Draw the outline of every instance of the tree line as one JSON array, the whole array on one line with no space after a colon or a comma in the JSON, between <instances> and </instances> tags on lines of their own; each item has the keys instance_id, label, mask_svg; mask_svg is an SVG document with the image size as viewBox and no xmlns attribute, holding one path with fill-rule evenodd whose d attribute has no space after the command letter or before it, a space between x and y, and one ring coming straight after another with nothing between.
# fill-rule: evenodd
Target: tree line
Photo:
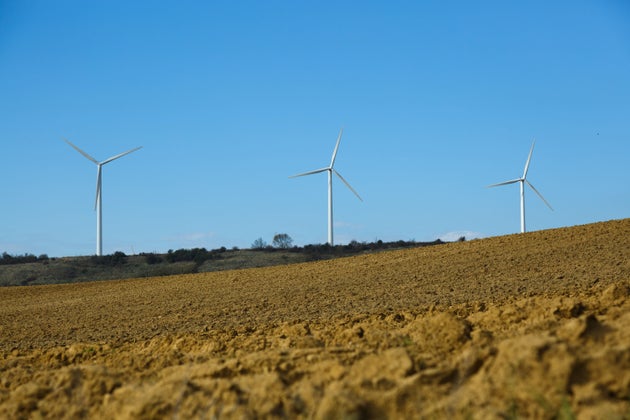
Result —
<instances>
[{"instance_id":1,"label":"tree line","mask_svg":"<svg viewBox=\"0 0 630 420\"><path fill-rule=\"evenodd\" d=\"M251 245L251 250L264 251L277 251L282 250L290 252L302 252L308 255L311 259L315 260L328 257L348 255L363 252L434 245L445 243L438 239L431 242L401 241L385 242L379 240L372 242L359 242L354 240L346 245L312 244L301 247L293 246L293 239L286 233L274 234L271 245L267 243L262 237L256 239ZM170 250L165 254L149 253L138 254L145 257L145 262L150 265L163 263L194 262L199 266L206 261L220 259L227 250L224 246L217 249L209 250L202 248ZM27 253L23 255L13 255L3 252L0 256L0 265L18 264L38 262L46 263L49 259L48 255L44 254L37 256ZM92 264L104 266L118 266L127 263L127 254L118 251L112 254L101 256L91 256ZM457 241L466 241L463 236ZM239 250L235 246L232 250Z\"/></svg>"},{"instance_id":2,"label":"tree line","mask_svg":"<svg viewBox=\"0 0 630 420\"><path fill-rule=\"evenodd\" d=\"M11 255L4 251L0 257L0 265L20 264L25 263L40 262L44 262L49 260L48 254L43 254L38 257L32 254L27 253L22 255L14 255L16 256Z\"/></svg>"}]
</instances>

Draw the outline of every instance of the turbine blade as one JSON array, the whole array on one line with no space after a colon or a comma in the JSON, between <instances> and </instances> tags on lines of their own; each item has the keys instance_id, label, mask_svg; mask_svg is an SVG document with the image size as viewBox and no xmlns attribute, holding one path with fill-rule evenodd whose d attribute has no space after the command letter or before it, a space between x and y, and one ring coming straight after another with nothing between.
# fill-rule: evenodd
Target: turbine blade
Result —
<instances>
[{"instance_id":1,"label":"turbine blade","mask_svg":"<svg viewBox=\"0 0 630 420\"><path fill-rule=\"evenodd\" d=\"M499 186L511 184L522 181L520 180L522 179L516 179L508 181L507 181L495 184L489 185L486 188L496 187Z\"/></svg>"},{"instance_id":2,"label":"turbine blade","mask_svg":"<svg viewBox=\"0 0 630 420\"><path fill-rule=\"evenodd\" d=\"M309 175L322 172L327 171L330 169L328 168L322 168L320 169L311 171L294 175L290 176L288 177L290 178L294 178Z\"/></svg>"},{"instance_id":3,"label":"turbine blade","mask_svg":"<svg viewBox=\"0 0 630 420\"><path fill-rule=\"evenodd\" d=\"M341 128L339 133L335 148L332 157L330 167L331 169L334 165L339 146L343 131L343 128Z\"/></svg>"},{"instance_id":4,"label":"turbine blade","mask_svg":"<svg viewBox=\"0 0 630 420\"><path fill-rule=\"evenodd\" d=\"M532 189L543 201L553 212L553 208L551 206L538 190L528 181L526 179L525 181Z\"/></svg>"},{"instance_id":5,"label":"turbine blade","mask_svg":"<svg viewBox=\"0 0 630 420\"><path fill-rule=\"evenodd\" d=\"M75 145L65 138L63 138L64 141L81 154L88 159L97 164L99 163L97 160L85 152Z\"/></svg>"},{"instance_id":6,"label":"turbine blade","mask_svg":"<svg viewBox=\"0 0 630 420\"><path fill-rule=\"evenodd\" d=\"M527 174L531 159L535 143L535 140L534 140L530 149L530 150L527 161L525 166L524 171L522 178L523 179L525 179Z\"/></svg>"},{"instance_id":7,"label":"turbine blade","mask_svg":"<svg viewBox=\"0 0 630 420\"><path fill-rule=\"evenodd\" d=\"M135 148L119 154L115 156L109 158L102 162L101 161L101 165L103 165L129 154L138 150L142 148L142 146Z\"/></svg>"},{"instance_id":8,"label":"turbine blade","mask_svg":"<svg viewBox=\"0 0 630 420\"><path fill-rule=\"evenodd\" d=\"M95 210L97 210L98 203L101 193L102 175L102 165L98 163L97 176L96 194L95 203Z\"/></svg>"},{"instance_id":9,"label":"turbine blade","mask_svg":"<svg viewBox=\"0 0 630 420\"><path fill-rule=\"evenodd\" d=\"M352 186L344 179L340 173L333 169L332 169L333 171L345 184L357 197L359 200L363 201L362 199Z\"/></svg>"}]
</instances>

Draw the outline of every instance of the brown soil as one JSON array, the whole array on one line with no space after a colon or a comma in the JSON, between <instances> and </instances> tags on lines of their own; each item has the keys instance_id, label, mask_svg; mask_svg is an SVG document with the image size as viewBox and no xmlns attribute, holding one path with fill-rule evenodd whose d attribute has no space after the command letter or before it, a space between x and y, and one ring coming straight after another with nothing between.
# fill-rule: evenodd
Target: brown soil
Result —
<instances>
[{"instance_id":1,"label":"brown soil","mask_svg":"<svg viewBox=\"0 0 630 420\"><path fill-rule=\"evenodd\" d=\"M534 418L630 418L630 219L313 263L267 268L144 279L47 286L0 288L0 418L471 418L475 419Z\"/></svg>"}]
</instances>

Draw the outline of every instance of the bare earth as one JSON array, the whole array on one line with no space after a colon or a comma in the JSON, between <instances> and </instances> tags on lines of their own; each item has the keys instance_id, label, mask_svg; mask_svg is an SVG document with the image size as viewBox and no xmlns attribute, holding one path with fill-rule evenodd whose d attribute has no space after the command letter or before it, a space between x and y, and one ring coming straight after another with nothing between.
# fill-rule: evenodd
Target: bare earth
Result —
<instances>
[{"instance_id":1,"label":"bare earth","mask_svg":"<svg viewBox=\"0 0 630 420\"><path fill-rule=\"evenodd\" d=\"M132 280L0 289L0 418L316 418L465 418L480 419L535 418L630 419L630 219L596 224L334 260L278 267Z\"/></svg>"}]
</instances>

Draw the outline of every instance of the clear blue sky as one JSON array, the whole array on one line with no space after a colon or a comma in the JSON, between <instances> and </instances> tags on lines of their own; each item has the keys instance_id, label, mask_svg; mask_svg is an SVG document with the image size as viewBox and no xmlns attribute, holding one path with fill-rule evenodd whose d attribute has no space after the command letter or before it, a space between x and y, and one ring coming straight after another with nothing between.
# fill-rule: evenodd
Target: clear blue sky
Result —
<instances>
[{"instance_id":1,"label":"clear blue sky","mask_svg":"<svg viewBox=\"0 0 630 420\"><path fill-rule=\"evenodd\" d=\"M533 138L536 143L528 178L556 210L551 212L529 189L526 193L528 231L630 217L630 2L623 0L507 1L378 1L347 2L247 1L0 1L0 252L46 254L53 256L95 254L95 197L96 167L61 140L66 137L100 161L138 145L144 148L103 167L104 252L160 252L181 248L249 247L258 236L270 243L274 233L288 233L298 245L326 242L327 196L325 173L290 180L288 176L328 165L339 129L345 127L335 167L365 199L361 202L335 178L335 242L452 239L464 234L469 238L509 234L519 231L519 196L517 184L489 189L485 185L520 177Z\"/></svg>"}]
</instances>

